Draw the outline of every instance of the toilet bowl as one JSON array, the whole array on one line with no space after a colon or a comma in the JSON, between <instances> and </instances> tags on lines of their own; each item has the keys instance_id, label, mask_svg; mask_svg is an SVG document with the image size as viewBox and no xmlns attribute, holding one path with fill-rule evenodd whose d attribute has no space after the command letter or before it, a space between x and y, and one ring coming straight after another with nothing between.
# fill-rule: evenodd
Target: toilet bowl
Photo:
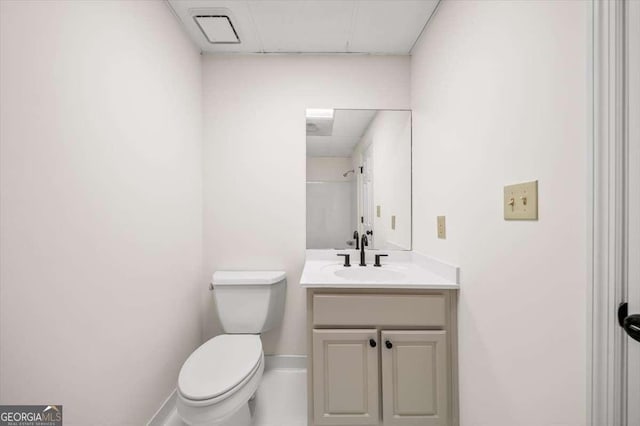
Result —
<instances>
[{"instance_id":1,"label":"toilet bowl","mask_svg":"<svg viewBox=\"0 0 640 426\"><path fill-rule=\"evenodd\" d=\"M178 381L176 406L179 416L187 425L228 426L250 426L252 422L248 402L256 393L264 371L264 356L259 333L263 332L280 323L284 309L285 288L286 282L284 271L217 271L213 277L214 296L220 319L226 334L214 337L203 344L190 355L181 368Z\"/></svg>"},{"instance_id":2,"label":"toilet bowl","mask_svg":"<svg viewBox=\"0 0 640 426\"><path fill-rule=\"evenodd\" d=\"M180 416L189 425L229 425L246 426L251 425L247 402L255 393L261 380L264 368L264 358L259 335L221 335L211 339L201 346L187 359L180 372L178 383L177 409Z\"/></svg>"}]
</instances>

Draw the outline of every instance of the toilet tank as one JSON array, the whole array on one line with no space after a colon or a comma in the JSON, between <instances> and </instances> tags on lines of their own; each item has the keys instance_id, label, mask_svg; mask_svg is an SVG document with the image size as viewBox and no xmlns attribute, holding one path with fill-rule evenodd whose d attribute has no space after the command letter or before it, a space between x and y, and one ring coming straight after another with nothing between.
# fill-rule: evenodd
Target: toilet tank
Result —
<instances>
[{"instance_id":1,"label":"toilet tank","mask_svg":"<svg viewBox=\"0 0 640 426\"><path fill-rule=\"evenodd\" d=\"M259 334L280 325L283 316L286 292L286 273L282 271L215 271L212 281L214 292L214 298L220 321L225 332L231 334Z\"/></svg>"}]
</instances>

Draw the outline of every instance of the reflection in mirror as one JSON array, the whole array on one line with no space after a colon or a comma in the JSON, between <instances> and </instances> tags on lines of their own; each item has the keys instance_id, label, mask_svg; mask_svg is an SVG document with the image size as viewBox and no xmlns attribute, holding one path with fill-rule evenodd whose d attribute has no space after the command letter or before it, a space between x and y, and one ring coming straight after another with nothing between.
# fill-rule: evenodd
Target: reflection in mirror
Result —
<instances>
[{"instance_id":1,"label":"reflection in mirror","mask_svg":"<svg viewBox=\"0 0 640 426\"><path fill-rule=\"evenodd\" d=\"M307 249L334 249L356 248L354 230L360 237L367 234L368 249L397 250L411 250L411 112L406 110L377 110L307 109L306 116L307 178Z\"/></svg>"}]
</instances>

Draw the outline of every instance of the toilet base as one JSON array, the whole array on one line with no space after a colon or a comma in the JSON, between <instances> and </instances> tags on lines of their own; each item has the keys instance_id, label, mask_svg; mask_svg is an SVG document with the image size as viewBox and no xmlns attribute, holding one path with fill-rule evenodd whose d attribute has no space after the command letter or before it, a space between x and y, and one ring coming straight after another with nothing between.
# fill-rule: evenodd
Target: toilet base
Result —
<instances>
[{"instance_id":1,"label":"toilet base","mask_svg":"<svg viewBox=\"0 0 640 426\"><path fill-rule=\"evenodd\" d=\"M193 419L188 419L182 418L182 421L189 426L252 426L253 420L248 402L246 403L235 413L228 417L222 420L210 420L199 419L200 421Z\"/></svg>"},{"instance_id":2,"label":"toilet base","mask_svg":"<svg viewBox=\"0 0 640 426\"><path fill-rule=\"evenodd\" d=\"M252 419L250 411L248 404L244 404L237 412L228 419L216 426L252 426Z\"/></svg>"}]
</instances>

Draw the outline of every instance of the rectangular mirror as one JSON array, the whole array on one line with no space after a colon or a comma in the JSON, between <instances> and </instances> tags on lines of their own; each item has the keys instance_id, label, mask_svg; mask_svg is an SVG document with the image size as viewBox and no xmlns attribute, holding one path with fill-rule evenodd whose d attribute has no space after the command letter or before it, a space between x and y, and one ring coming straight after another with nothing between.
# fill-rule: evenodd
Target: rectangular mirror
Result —
<instances>
[{"instance_id":1,"label":"rectangular mirror","mask_svg":"<svg viewBox=\"0 0 640 426\"><path fill-rule=\"evenodd\" d=\"M396 250L411 250L412 221L411 202L411 110L306 109L306 171L307 249L343 249L356 247L354 231L360 236L367 235L369 249Z\"/></svg>"}]
</instances>

